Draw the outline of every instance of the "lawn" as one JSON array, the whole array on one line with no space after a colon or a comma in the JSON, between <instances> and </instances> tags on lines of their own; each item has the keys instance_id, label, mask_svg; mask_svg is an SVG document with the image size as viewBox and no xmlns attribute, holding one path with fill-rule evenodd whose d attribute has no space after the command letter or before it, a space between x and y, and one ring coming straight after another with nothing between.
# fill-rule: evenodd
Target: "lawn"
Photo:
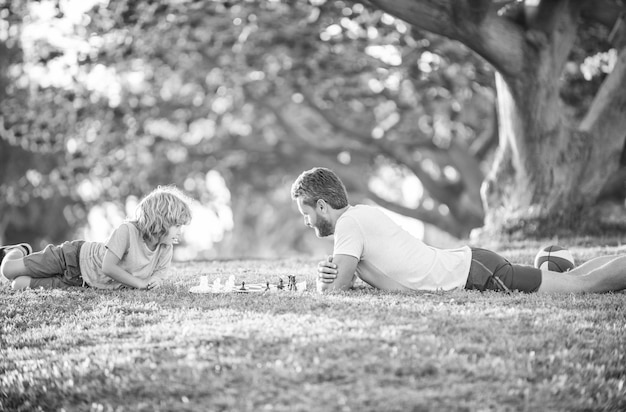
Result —
<instances>
[{"instance_id":1,"label":"lawn","mask_svg":"<svg viewBox=\"0 0 626 412\"><path fill-rule=\"evenodd\" d=\"M99 291L93 290L12 292L4 283L0 289L0 410L33 411L39 410L148 411L621 411L626 409L626 293L595 295L569 295L503 294L460 291L444 293L388 293L365 287L348 293L319 296L313 288L316 259L177 262L171 281L157 291ZM189 288L198 284L201 276L226 278L232 274L240 282L273 282L292 274L310 284L307 291L260 294L191 294ZM498 250L512 260L530 264L538 245L512 244ZM626 251L619 245L593 248L582 242L571 250L580 262L596 255Z\"/></svg>"}]
</instances>

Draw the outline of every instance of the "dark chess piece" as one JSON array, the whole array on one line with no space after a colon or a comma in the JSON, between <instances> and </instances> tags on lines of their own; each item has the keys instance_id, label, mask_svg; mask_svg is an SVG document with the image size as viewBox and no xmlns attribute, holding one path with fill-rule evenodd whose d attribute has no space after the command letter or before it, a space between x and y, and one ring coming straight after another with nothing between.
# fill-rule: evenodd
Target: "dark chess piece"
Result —
<instances>
[{"instance_id":1,"label":"dark chess piece","mask_svg":"<svg viewBox=\"0 0 626 412\"><path fill-rule=\"evenodd\" d=\"M297 288L295 280L295 275L289 275L288 277L289 281L288 286L288 290L292 291L296 291L297 289Z\"/></svg>"},{"instance_id":2,"label":"dark chess piece","mask_svg":"<svg viewBox=\"0 0 626 412\"><path fill-rule=\"evenodd\" d=\"M245 286L245 282L243 280L241 286L239 290L246 290Z\"/></svg>"},{"instance_id":3,"label":"dark chess piece","mask_svg":"<svg viewBox=\"0 0 626 412\"><path fill-rule=\"evenodd\" d=\"M265 290L268 291L270 290L270 285L269 281L266 281L266 286Z\"/></svg>"}]
</instances>

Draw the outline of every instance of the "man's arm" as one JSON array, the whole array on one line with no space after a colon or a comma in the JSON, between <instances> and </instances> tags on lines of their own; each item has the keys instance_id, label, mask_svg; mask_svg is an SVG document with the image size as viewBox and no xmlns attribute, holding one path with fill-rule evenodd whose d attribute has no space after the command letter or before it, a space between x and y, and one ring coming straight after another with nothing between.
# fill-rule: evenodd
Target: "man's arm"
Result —
<instances>
[{"instance_id":1,"label":"man's arm","mask_svg":"<svg viewBox=\"0 0 626 412\"><path fill-rule=\"evenodd\" d=\"M317 291L322 293L327 291L344 290L350 289L354 284L356 268L358 263L358 259L352 256L339 254L328 258L328 260L320 262L318 265Z\"/></svg>"}]
</instances>

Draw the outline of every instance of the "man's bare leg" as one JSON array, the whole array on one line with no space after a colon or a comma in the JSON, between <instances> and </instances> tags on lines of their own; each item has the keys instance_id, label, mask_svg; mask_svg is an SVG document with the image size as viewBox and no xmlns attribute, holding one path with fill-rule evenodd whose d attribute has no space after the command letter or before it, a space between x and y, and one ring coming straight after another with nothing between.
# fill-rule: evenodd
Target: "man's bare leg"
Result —
<instances>
[{"instance_id":1,"label":"man's bare leg","mask_svg":"<svg viewBox=\"0 0 626 412\"><path fill-rule=\"evenodd\" d=\"M548 271L542 271L542 283L538 290L539 293L557 293L561 292L570 293L579 293L584 292L601 293L626 289L626 255L620 255L618 256L606 256L593 259L578 267L568 272L563 273Z\"/></svg>"},{"instance_id":2,"label":"man's bare leg","mask_svg":"<svg viewBox=\"0 0 626 412\"><path fill-rule=\"evenodd\" d=\"M609 255L607 256L603 256L594 258L568 271L568 273L576 275L583 276L589 273L597 268L606 264L615 259L620 257L620 255Z\"/></svg>"}]
</instances>

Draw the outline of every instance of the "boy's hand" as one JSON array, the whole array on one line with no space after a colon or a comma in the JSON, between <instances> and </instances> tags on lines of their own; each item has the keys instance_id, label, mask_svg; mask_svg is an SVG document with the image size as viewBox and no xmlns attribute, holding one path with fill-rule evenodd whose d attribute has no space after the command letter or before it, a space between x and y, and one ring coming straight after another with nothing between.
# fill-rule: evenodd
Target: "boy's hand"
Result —
<instances>
[{"instance_id":1,"label":"boy's hand","mask_svg":"<svg viewBox=\"0 0 626 412\"><path fill-rule=\"evenodd\" d=\"M145 279L135 278L136 280L136 284L135 288L137 289L144 290L148 290L149 288L149 279Z\"/></svg>"},{"instance_id":2,"label":"boy's hand","mask_svg":"<svg viewBox=\"0 0 626 412\"><path fill-rule=\"evenodd\" d=\"M152 278L148 279L147 289L149 290L153 289L158 288L162 285L163 281L161 279L155 278Z\"/></svg>"},{"instance_id":3,"label":"boy's hand","mask_svg":"<svg viewBox=\"0 0 626 412\"><path fill-rule=\"evenodd\" d=\"M317 267L318 277L318 282L328 283L332 283L337 277L337 273L338 273L336 264L332 262L334 256L330 255L327 259L319 262Z\"/></svg>"}]
</instances>

